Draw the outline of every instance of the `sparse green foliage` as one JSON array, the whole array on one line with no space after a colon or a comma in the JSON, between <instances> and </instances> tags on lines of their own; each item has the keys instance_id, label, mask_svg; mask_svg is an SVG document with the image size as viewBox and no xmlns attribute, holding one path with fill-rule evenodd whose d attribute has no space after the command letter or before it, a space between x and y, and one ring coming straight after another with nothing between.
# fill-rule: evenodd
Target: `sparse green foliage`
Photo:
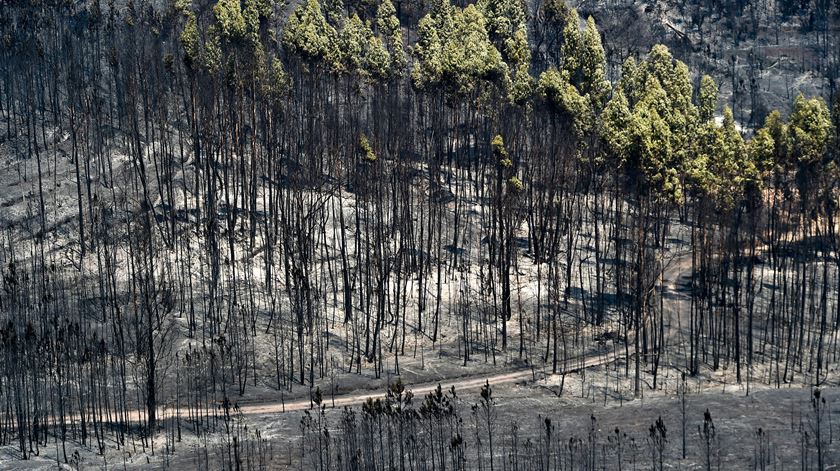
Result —
<instances>
[{"instance_id":1,"label":"sparse green foliage","mask_svg":"<svg viewBox=\"0 0 840 471\"><path fill-rule=\"evenodd\" d=\"M790 150L790 140L787 126L778 110L774 110L766 117L764 126L762 129L766 130L767 134L773 141L773 151L772 162L774 166L774 170L781 170L785 168L790 164L789 160Z\"/></svg>"},{"instance_id":2,"label":"sparse green foliage","mask_svg":"<svg viewBox=\"0 0 840 471\"><path fill-rule=\"evenodd\" d=\"M533 79L529 73L531 51L528 43L524 4L519 0L481 0L478 4L487 20L487 28L490 40L497 50L501 52L502 59L507 66L505 82L508 89L508 98L512 103L523 104L530 98L533 89Z\"/></svg>"},{"instance_id":3,"label":"sparse green foliage","mask_svg":"<svg viewBox=\"0 0 840 471\"><path fill-rule=\"evenodd\" d=\"M244 8L242 14L245 24L245 35L252 46L261 47L259 40L260 36L260 28L261 22L260 20L263 15L263 10L261 6L261 0L243 0Z\"/></svg>"},{"instance_id":4,"label":"sparse green foliage","mask_svg":"<svg viewBox=\"0 0 840 471\"><path fill-rule=\"evenodd\" d=\"M196 15L190 11L187 15L187 21L181 34L180 38L185 53L184 60L189 68L199 60L199 40Z\"/></svg>"},{"instance_id":5,"label":"sparse green foliage","mask_svg":"<svg viewBox=\"0 0 840 471\"><path fill-rule=\"evenodd\" d=\"M368 137L363 133L359 138L359 148L362 155L362 159L367 162L371 163L376 161L377 157L369 141Z\"/></svg>"},{"instance_id":6,"label":"sparse green foliage","mask_svg":"<svg viewBox=\"0 0 840 471\"><path fill-rule=\"evenodd\" d=\"M802 163L811 164L824 157L828 146L833 136L833 128L827 107L824 101L819 98L806 99L801 93L795 98L793 110L790 116L788 130L790 137L792 157Z\"/></svg>"},{"instance_id":7,"label":"sparse green foliage","mask_svg":"<svg viewBox=\"0 0 840 471\"><path fill-rule=\"evenodd\" d=\"M191 0L174 0L173 7L175 10L177 12L184 15L188 15L192 8L192 4ZM98 7L98 2L94 5Z\"/></svg>"},{"instance_id":8,"label":"sparse green foliage","mask_svg":"<svg viewBox=\"0 0 840 471\"><path fill-rule=\"evenodd\" d=\"M327 23L318 0L308 0L296 8L289 18L284 29L282 38L284 47L290 52L301 55L305 59L312 61L321 59L332 67L340 63L337 45L337 34L334 28Z\"/></svg>"},{"instance_id":9,"label":"sparse green foliage","mask_svg":"<svg viewBox=\"0 0 840 471\"><path fill-rule=\"evenodd\" d=\"M697 189L708 197L714 199L719 208L730 209L739 202L747 188L759 184L759 175L752 152L748 152L742 137L736 128L731 110L727 106L724 110L723 124L719 127L712 120L700 125L696 151L687 164L687 172Z\"/></svg>"},{"instance_id":10,"label":"sparse green foliage","mask_svg":"<svg viewBox=\"0 0 840 471\"><path fill-rule=\"evenodd\" d=\"M775 142L769 131L765 128L759 128L749 142L748 150L750 154L750 158L755 164L758 170L762 172L772 171L774 164L774 159L776 151L775 146Z\"/></svg>"},{"instance_id":11,"label":"sparse green foliage","mask_svg":"<svg viewBox=\"0 0 840 471\"><path fill-rule=\"evenodd\" d=\"M305 0L281 6L272 0L5 2L1 11L0 145L13 154L0 187L0 284L0 395L6 405L0 416L3 455L80 466L97 449L104 458L133 445L162 444L161 465L180 448L182 428L218 448L195 458L222 468L389 469L630 469L648 436L655 468L663 469L664 423L605 434L594 418L568 442L563 422L540 421L536 431L494 423L496 405L488 382L475 397L471 424L463 423L465 399L437 388L416 411L408 387L397 380L382 399L367 399L358 417L348 408L334 434L321 389L329 378L331 396L350 393L350 374L380 379L432 374L423 363L434 348L435 370L461 355L465 369L478 362L556 372L561 394L567 373L598 360L625 367L602 369L608 387L580 385L620 405L633 362L635 393L672 384L675 368L704 378L707 369L734 368L720 380L775 382L831 384L837 371L838 230L837 107L831 119L820 99L797 98L788 122L774 111L760 130L742 130L729 109L718 109L717 87L711 77L700 78L662 45L627 61L612 85L612 61L638 45L604 43L591 16L584 21L561 1L498 0L409 2L373 1ZM277 463L265 440L249 433L235 400L259 400L268 385L311 401L301 425L300 460ZM835 458L831 432L829 398L815 393L810 412L801 415L803 467L828 469L819 457ZM734 78L712 67L740 107L740 74L749 73L753 114L762 112L761 51L755 50L746 69L733 57ZM681 390L683 458L699 463L702 446L686 447L686 377ZM708 412L699 432L708 444L714 428ZM283 396L266 410L287 408ZM657 18L663 6L647 2Z\"/></svg>"},{"instance_id":12,"label":"sparse green foliage","mask_svg":"<svg viewBox=\"0 0 840 471\"><path fill-rule=\"evenodd\" d=\"M562 70L552 72L545 77L546 81L544 89L553 83L555 88L561 79L574 87L575 93L566 92L564 101L576 108L585 105L588 110L584 111L580 109L576 111L583 121L590 121L591 117L583 115L596 115L600 113L609 97L611 86L606 77L606 59L599 32L592 17L588 18L583 33L579 28L579 18L576 10L570 9L568 13L563 34L564 40L562 48L563 60Z\"/></svg>"},{"instance_id":13,"label":"sparse green foliage","mask_svg":"<svg viewBox=\"0 0 840 471\"><path fill-rule=\"evenodd\" d=\"M501 135L497 135L492 139L491 145L494 157L502 168L509 168L513 165L511 160L510 160L508 152L505 146L504 141Z\"/></svg>"},{"instance_id":14,"label":"sparse green foliage","mask_svg":"<svg viewBox=\"0 0 840 471\"><path fill-rule=\"evenodd\" d=\"M365 33L369 33L366 38L364 52L364 69L366 74L372 77L379 78L387 78L391 72L392 68L392 63L390 55L380 38L373 35L371 29L367 28Z\"/></svg>"},{"instance_id":15,"label":"sparse green foliage","mask_svg":"<svg viewBox=\"0 0 840 471\"><path fill-rule=\"evenodd\" d=\"M629 103L635 103L637 95L640 93L641 85L637 83L638 71L639 67L634 57L630 55L622 65L622 71L617 88L622 91Z\"/></svg>"},{"instance_id":16,"label":"sparse green foliage","mask_svg":"<svg viewBox=\"0 0 840 471\"><path fill-rule=\"evenodd\" d=\"M527 40L527 34L524 28L518 28L512 37L506 39L505 44L506 55L512 68L511 89L509 93L509 97L511 101L518 104L522 104L531 97L534 87L534 80L529 72L529 68L531 56L530 49Z\"/></svg>"},{"instance_id":17,"label":"sparse green foliage","mask_svg":"<svg viewBox=\"0 0 840 471\"><path fill-rule=\"evenodd\" d=\"M338 49L340 56L340 64L337 64L336 68L341 70L362 73L366 70L365 65L365 52L367 33L365 25L357 14L353 14L345 23L343 28L339 34L339 45Z\"/></svg>"},{"instance_id":18,"label":"sparse green foliage","mask_svg":"<svg viewBox=\"0 0 840 471\"><path fill-rule=\"evenodd\" d=\"M509 178L507 182L508 184L509 190L515 193L521 192L524 188L523 182L515 175Z\"/></svg>"},{"instance_id":19,"label":"sparse green foliage","mask_svg":"<svg viewBox=\"0 0 840 471\"><path fill-rule=\"evenodd\" d=\"M580 140L591 130L593 123L592 109L586 97L582 96L574 85L569 82L565 71L561 72L553 68L540 75L538 86L539 93L547 102L567 117L573 128L575 136Z\"/></svg>"},{"instance_id":20,"label":"sparse green foliage","mask_svg":"<svg viewBox=\"0 0 840 471\"><path fill-rule=\"evenodd\" d=\"M287 93L290 87L288 74L286 72L281 62L278 58L274 58L271 63L271 66L264 87L264 91L268 97L275 101L281 100Z\"/></svg>"},{"instance_id":21,"label":"sparse green foliage","mask_svg":"<svg viewBox=\"0 0 840 471\"><path fill-rule=\"evenodd\" d=\"M219 25L221 34L231 40L241 39L245 36L247 29L246 21L241 8L240 0L219 0L213 8L214 15Z\"/></svg>"},{"instance_id":22,"label":"sparse green foliage","mask_svg":"<svg viewBox=\"0 0 840 471\"><path fill-rule=\"evenodd\" d=\"M629 172L637 171L642 177L642 188L660 195L671 201L682 201L683 195L680 174L685 172L696 173L705 164L701 161L691 161L690 151L696 130L698 112L692 101L692 89L689 73L685 63L674 61L668 49L656 44L651 50L647 58L638 65L631 59L626 60L617 93L605 112L603 132L612 152L630 163Z\"/></svg>"},{"instance_id":23,"label":"sparse green foliage","mask_svg":"<svg viewBox=\"0 0 840 471\"><path fill-rule=\"evenodd\" d=\"M594 19L590 16L587 20L585 29L582 38L582 45L580 63L581 80L579 88L584 95L588 95L594 109L599 112L604 106L609 96L611 86L606 77L606 58L600 35L597 29Z\"/></svg>"},{"instance_id":24,"label":"sparse green foliage","mask_svg":"<svg viewBox=\"0 0 840 471\"><path fill-rule=\"evenodd\" d=\"M395 76L400 75L407 65L407 58L404 50L402 30L399 20L396 15L396 11L390 0L384 0L379 5L377 12L377 26L380 34L384 39L384 43L391 60L390 67L391 65L390 75Z\"/></svg>"},{"instance_id":25,"label":"sparse green foliage","mask_svg":"<svg viewBox=\"0 0 840 471\"><path fill-rule=\"evenodd\" d=\"M482 82L490 82L503 76L505 68L500 53L490 41L485 18L481 10L474 5L469 5L462 9L447 4L421 18L418 28L418 41L414 48L418 61L413 70L412 77L416 86L423 89L436 85L442 85L463 94L471 92Z\"/></svg>"},{"instance_id":26,"label":"sparse green foliage","mask_svg":"<svg viewBox=\"0 0 840 471\"><path fill-rule=\"evenodd\" d=\"M632 120L632 116L627 99L621 88L617 88L611 99L605 108L602 117L601 136L605 141L610 152L617 157L619 162L622 163L626 160L629 149L631 136L630 136Z\"/></svg>"},{"instance_id":27,"label":"sparse green foliage","mask_svg":"<svg viewBox=\"0 0 840 471\"><path fill-rule=\"evenodd\" d=\"M524 3L520 0L480 0L479 6L483 11L487 19L487 28L492 39L503 44L525 27L525 12Z\"/></svg>"},{"instance_id":28,"label":"sparse green foliage","mask_svg":"<svg viewBox=\"0 0 840 471\"><path fill-rule=\"evenodd\" d=\"M505 58L506 56L507 61L516 66L524 65L527 67L530 61L531 54L529 45L527 41L527 34L524 27L517 29L513 34L505 39L504 44Z\"/></svg>"},{"instance_id":29,"label":"sparse green foliage","mask_svg":"<svg viewBox=\"0 0 840 471\"><path fill-rule=\"evenodd\" d=\"M207 35L205 41L203 59L204 66L211 74L219 72L222 67L222 58L223 58L220 35L215 27L212 24L207 30Z\"/></svg>"},{"instance_id":30,"label":"sparse green foliage","mask_svg":"<svg viewBox=\"0 0 840 471\"><path fill-rule=\"evenodd\" d=\"M628 164L627 170L633 175L630 180L637 180L634 184L643 191L651 191L673 201L682 200L682 192L677 169L682 165L677 158L674 133L667 119L669 115L669 98L656 77L650 75L647 79L643 94L637 96L637 102L631 107L622 90L618 90L605 109L603 119L602 134L612 154Z\"/></svg>"},{"instance_id":31,"label":"sparse green foliage","mask_svg":"<svg viewBox=\"0 0 840 471\"><path fill-rule=\"evenodd\" d=\"M713 119L715 111L717 107L718 89L717 85L712 77L704 75L701 80L698 98L698 118L701 123L707 122Z\"/></svg>"},{"instance_id":32,"label":"sparse green foliage","mask_svg":"<svg viewBox=\"0 0 840 471\"><path fill-rule=\"evenodd\" d=\"M571 77L577 74L581 67L580 59L582 55L583 46L579 23L580 23L578 12L573 8L568 10L565 20L565 25L563 31L563 43L561 48L561 52L563 60L562 70L567 74L567 77Z\"/></svg>"},{"instance_id":33,"label":"sparse green foliage","mask_svg":"<svg viewBox=\"0 0 840 471\"><path fill-rule=\"evenodd\" d=\"M657 79L652 76L648 81L644 98L637 104L632 113L629 156L631 164L638 170L642 179L641 183L643 189L662 195L666 200L679 201L683 198L677 171L678 163L674 161L675 151L673 134L665 118L660 112L662 102L666 100L666 96Z\"/></svg>"},{"instance_id":34,"label":"sparse green foliage","mask_svg":"<svg viewBox=\"0 0 840 471\"><path fill-rule=\"evenodd\" d=\"M413 69L412 76L415 85L421 88L436 83L441 80L444 72L443 51L443 45L438 30L436 18L430 14L423 17L418 24L418 40L414 48L418 63Z\"/></svg>"},{"instance_id":35,"label":"sparse green foliage","mask_svg":"<svg viewBox=\"0 0 840 471\"><path fill-rule=\"evenodd\" d=\"M531 98L534 88L535 81L528 71L528 67L527 64L520 64L513 73L511 88L509 95L509 97L512 102L520 105L525 103Z\"/></svg>"},{"instance_id":36,"label":"sparse green foliage","mask_svg":"<svg viewBox=\"0 0 840 471\"><path fill-rule=\"evenodd\" d=\"M362 21L358 15L353 14L346 23L339 36L341 64L335 67L340 70L358 74L363 77L371 79L379 79L387 77L391 69L391 58L381 39L375 36L369 25Z\"/></svg>"}]
</instances>

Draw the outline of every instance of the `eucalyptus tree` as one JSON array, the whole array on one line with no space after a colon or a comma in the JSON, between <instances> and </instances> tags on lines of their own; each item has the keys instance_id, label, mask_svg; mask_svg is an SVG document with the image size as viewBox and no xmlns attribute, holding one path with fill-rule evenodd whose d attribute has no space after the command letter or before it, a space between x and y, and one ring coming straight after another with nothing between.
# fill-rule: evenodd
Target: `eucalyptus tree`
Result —
<instances>
[{"instance_id":1,"label":"eucalyptus tree","mask_svg":"<svg viewBox=\"0 0 840 471\"><path fill-rule=\"evenodd\" d=\"M503 78L509 101L518 104L523 104L530 98L533 90L533 79L530 74L531 56L532 52L528 42L525 5L517 0L483 0L478 4L482 9L487 20L487 28L489 36L496 49L501 53L502 59L508 68Z\"/></svg>"},{"instance_id":2,"label":"eucalyptus tree","mask_svg":"<svg viewBox=\"0 0 840 471\"><path fill-rule=\"evenodd\" d=\"M834 139L834 130L828 107L821 98L807 99L798 94L787 124L790 158L796 169L795 177L800 206L801 237L806 240L811 237L823 238L832 230L819 222L828 219L828 214L832 212L837 167L829 150L829 145ZM806 278L806 267L816 270L816 264L803 265L806 260L816 260L818 255L816 251L812 254L800 253L798 259L802 263L800 292L798 346L796 350L799 369L803 368L804 349L814 352L814 344L806 345L805 324L817 328L816 368L817 376L821 375L828 317L826 298L828 286L828 267L829 263L828 246L821 247L822 255L822 278L818 327L813 317L806 319L806 310L813 316L814 309L811 303L806 307L805 297L808 289ZM814 297L812 286L810 300ZM788 345L789 353L792 345Z\"/></svg>"},{"instance_id":3,"label":"eucalyptus tree","mask_svg":"<svg viewBox=\"0 0 840 471\"><path fill-rule=\"evenodd\" d=\"M388 100L381 100L387 104L389 116L406 116L408 107L404 101L406 69L409 57L406 51L405 40L402 26L391 1L386 0L378 4L376 12L376 29L389 58L387 70L383 78L386 84L385 92ZM397 149L407 144L407 138L394 123L404 120L391 119L382 127L383 141L387 143L389 154L397 154Z\"/></svg>"},{"instance_id":4,"label":"eucalyptus tree","mask_svg":"<svg viewBox=\"0 0 840 471\"><path fill-rule=\"evenodd\" d=\"M617 166L623 169L625 185L634 197L637 213L634 223L634 239L636 254L634 265L634 286L633 290L636 369L635 392L640 393L640 356L648 357L650 339L654 348L654 377L664 339L663 309L659 309L659 320L651 310L655 286L664 266L661 253L668 230L667 218L670 208L684 199L683 183L680 178L688 155L689 144L696 121L697 110L692 101L692 88L685 63L674 61L668 49L658 44L652 48L648 56L638 65L631 58L625 63L621 80L604 112L602 132L610 154L617 158Z\"/></svg>"},{"instance_id":5,"label":"eucalyptus tree","mask_svg":"<svg viewBox=\"0 0 840 471\"><path fill-rule=\"evenodd\" d=\"M298 382L316 397L319 380L336 382L340 356L348 374L370 367L375 376L386 373L385 351L393 352L395 374L403 354L422 354L429 339L442 357L456 348L466 366L483 345L486 362L519 336L519 356L530 362L567 361L567 333L579 350L616 320L623 330L626 357L635 354L636 392L647 361L655 377L665 346L666 256L681 262L684 251L668 238L675 215L693 232L689 371L736 362L736 379L742 379L741 362L769 358L766 381L823 380L836 353L838 242L836 230L837 119L820 100L796 98L789 119L774 111L747 142L729 109L718 110L717 87L711 77L702 77L695 97L691 72L660 45L639 62L628 59L615 86L608 81L604 48L593 18L585 22L561 1L542 1L531 18L525 4L511 0L481 0L469 6L434 0L418 23L416 2L399 4L308 0L284 7L264 0L178 1L163 8L144 1L92 2L82 4L14 3L1 10L0 115L5 122L2 148L11 150L6 217L17 225L0 235L2 350L0 366L0 443L15 443L24 456L41 453L53 438L64 461L67 440L103 452L107 444L151 446L162 428L170 451L183 425L201 438L226 425L224 463L238 462L235 394L250 398L263 383L294 392ZM324 418L313 416L307 436L324 466L362 467L465 467L475 447L486 451L487 434L470 438L455 395L437 391L415 410L397 386L384 401L372 402L359 417L346 412L347 439L325 435ZM519 466L593 461L601 444L595 433L563 444L548 423L537 448L555 453L544 460L521 442L523 429L493 429L495 443ZM463 316L461 342L451 340L452 316ZM537 270L536 297L529 297L531 268ZM178 410L170 421L159 416L162 405ZM407 332L414 334L416 351L405 352ZM635 449L617 432L613 441Z\"/></svg>"},{"instance_id":6,"label":"eucalyptus tree","mask_svg":"<svg viewBox=\"0 0 840 471\"><path fill-rule=\"evenodd\" d=\"M759 178L757 169L750 153L746 151L744 141L735 126L731 110L727 106L723 113L723 122L719 127L712 118L700 125L699 134L689 165L690 184L695 194L696 219L702 232L695 244L700 251L700 266L696 269L702 280L693 293L700 298L701 306L692 306L692 321L690 332L693 356L704 325L709 325L711 340L714 344L715 369L719 366L720 345L733 345L737 379L741 379L741 275L743 270L740 237L742 216L746 208L747 192L758 183ZM711 211L724 216L716 229L711 221L701 220ZM720 251L712 252L717 230L720 238ZM705 317L703 313L712 313L716 311L721 312L718 320L713 316ZM718 278L714 284L707 278L718 272ZM690 364L692 371L696 371L696 359L692 357ZM730 300L720 307L713 299ZM731 338L726 338L728 323L732 326ZM727 296L728 286L733 286L731 297ZM728 306L732 308L731 315L726 313ZM720 287L723 291L717 291L712 287ZM701 106L705 96L701 93ZM705 79L706 89L711 88ZM728 348L725 357L730 358ZM709 102L713 100L706 95Z\"/></svg>"},{"instance_id":7,"label":"eucalyptus tree","mask_svg":"<svg viewBox=\"0 0 840 471\"><path fill-rule=\"evenodd\" d=\"M490 141L486 130L474 124L476 102L486 93L498 97L504 89L507 68L500 53L491 40L485 15L480 6L470 5L460 8L438 0L429 13L420 20L417 27L418 39L414 47L416 60L411 73L413 85L421 92L419 126L430 131L424 133L418 149L430 157L428 177L430 187L438 188L442 185L441 170L445 156L452 158L451 145L468 146L471 141ZM490 293L493 306L498 306L499 295L493 281L496 276L507 276L497 272L494 266L499 263L498 235L494 215L483 213L482 217L492 240L487 265L488 274L486 292ZM486 159L477 159L473 162L478 172L489 175L494 166ZM431 242L435 233L440 240L443 233L429 219L426 240ZM440 302L437 298L433 323L432 338L437 340ZM425 296L421 294L418 309L418 325L422 325L422 316L426 307ZM426 282L428 266L421 265L420 276L421 293ZM442 202L429 199L429 207L442 215ZM441 259L439 255L437 269L437 293L441 290ZM505 321L508 313L493 309ZM456 122L465 122L460 126L452 126ZM509 303L509 299L501 299L502 303Z\"/></svg>"},{"instance_id":8,"label":"eucalyptus tree","mask_svg":"<svg viewBox=\"0 0 840 471\"><path fill-rule=\"evenodd\" d=\"M533 200L530 217L534 250L540 259L553 260L553 253L562 247L565 253L565 265L562 270L549 264L549 296L563 283L562 298L564 307L568 308L575 276L584 288L585 278L582 274L584 261L579 255L578 245L588 243L575 228L590 215L590 202L594 202L591 212L594 235L596 276L595 287L589 286L588 292L594 293L592 306L585 297L582 304L584 315L574 321L579 324L582 319L600 324L606 318L602 294L606 285L602 283L603 255L602 234L603 192L606 174L603 164L600 139L595 132L611 87L605 76L604 52L593 19L589 19L582 32L577 11L572 9L565 12L559 68L552 66L540 74L537 89L541 107L537 108L541 125L549 129L542 145L552 156L535 156L539 166L531 178L535 182L528 190ZM556 307L551 310L548 322L552 326L546 339L545 359L552 352L552 369L556 371L558 355L558 336L565 337L556 331L559 313Z\"/></svg>"}]
</instances>

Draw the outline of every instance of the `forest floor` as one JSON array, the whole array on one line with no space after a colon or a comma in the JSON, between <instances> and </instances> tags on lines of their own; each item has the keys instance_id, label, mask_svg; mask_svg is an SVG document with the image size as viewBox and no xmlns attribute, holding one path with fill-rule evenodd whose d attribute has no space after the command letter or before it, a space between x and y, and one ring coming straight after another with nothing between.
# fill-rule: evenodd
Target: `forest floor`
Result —
<instances>
[{"instance_id":1,"label":"forest floor","mask_svg":"<svg viewBox=\"0 0 840 471\"><path fill-rule=\"evenodd\" d=\"M499 425L504 428L515 420L536 421L538 415L553 417L560 433L581 435L590 425L590 415L595 415L603 435L617 426L641 438L656 415L663 415L670 430L677 430L679 408L675 393L680 377L680 358L663 357L656 389L652 389L650 370L643 374L642 396L634 399L632 375L624 375L634 353L616 345L591 340L597 332L580 330L576 334L591 339L571 354L563 369L567 374L551 375L544 364L528 364L519 358L516 345L510 345L507 352L495 352L495 361L482 360L478 352L466 366L459 357L459 332L456 321L442 324L440 340L434 344L423 338L413 338L415 354L399 357L399 377L418 398L434 389L440 383L445 390L454 385L465 407L477 400L477 392L486 380L493 386L500 416ZM747 372L747 381L735 386L732 365L724 365L719 372L705 372L691 381L692 392L687 400L692 446L696 446L696 425L708 407L732 450L748 449L757 426L772 432L780 447L779 454L789 468L795 463L796 445L793 432L806 412L810 390L790 383L779 389L768 385L772 373L765 368ZM296 386L289 392L280 391L260 378L259 386L249 387L246 395L235 399L247 423L276 444L278 456L288 455L287 467L296 469L300 412L309 408L310 387ZM47 245L57 249L49 257L62 262L79 259L74 247L76 206L75 175L67 151L67 136L47 136L55 144L44 153L46 206L49 210L46 238ZM35 162L8 148L8 142L0 147L0 227L8 230L10 251L15 242L31 238L38 229L33 221L37 203ZM674 224L663 270L663 302L668 344L681 346L665 350L684 352L689 310L686 284L691 271L691 253L687 248L687 228ZM397 368L391 355L378 379L366 364L363 374L340 373L335 382L320 381L331 419L336 424L338 411L344 406L358 406L370 398L382 397L386 385L396 377ZM68 454L78 450L80 467L104 467L123 462L126 466L167 465L162 436L157 440L155 453L133 444L131 452L109 448L104 457L78 444L70 444ZM521 301L517 309L534 309L536 288L536 266L523 254L517 267L516 285ZM17 460L13 445L0 448L0 469L54 469L57 449L49 447L27 464ZM200 440L185 432L186 447L180 447L174 458L189 467L191 446L195 451L208 444L205 438ZM127 160L118 154L112 160L116 174L128 170ZM270 335L259 335L259 350L270 357ZM581 259L592 254L588 240L580 243ZM475 253L482 248L477 235L466 250ZM575 273L575 285L584 286L587 273ZM825 390L832 402L840 396L837 387ZM510 323L511 338L520 333L514 318ZM728 462L732 469L740 469L744 463L733 458ZM647 451L642 444L638 450L640 461L646 458ZM244 261L258 268L263 261L252 259ZM224 439L220 436L210 440L211 447ZM332 332L337 341L347 332ZM164 417L172 417L172 409L162 411ZM836 385L837 369L829 373ZM762 379L749 384L750 375ZM189 339L180 336L181 347ZM477 207L480 203L474 200L466 202ZM113 189L96 187L103 193ZM337 388L333 410L332 394ZM453 290L451 281L444 289ZM260 369L270 370L267 362Z\"/></svg>"},{"instance_id":2,"label":"forest floor","mask_svg":"<svg viewBox=\"0 0 840 471\"><path fill-rule=\"evenodd\" d=\"M636 456L640 467L648 465L649 453L644 437L651 422L661 415L669 430L668 454L675 458L681 453L682 425L681 403L678 391L681 371L666 359L659 374L657 389L652 389L648 375L644 376L643 395L634 399L632 374L626 375L633 367L622 348L605 348L569 362L567 373L553 375L544 369L513 365L476 369L460 367L458 359L430 358L427 370L412 373L413 366L409 360L401 369L401 377L417 399L441 385L445 391L454 386L458 395L457 405L467 411L472 403L478 401L478 390L487 380L492 385L499 415L497 423L500 434L515 424L519 427L521 440L538 439L541 417L550 417L559 434L584 438L592 426L602 439L617 428L638 440L627 445L627 456ZM756 432L760 427L768 438L769 453L777 469L793 469L799 466L799 444L796 439L801 427L809 427L808 415L811 390L794 384L776 388L765 380L750 379L770 377L766 369L748 370L747 380L740 384L734 383L734 372L726 367L716 372L706 372L689 380L686 398L686 443L689 459L676 462L684 469L700 469L698 427L702 423L703 410L710 410L719 434L721 469L746 469L757 443ZM310 400L291 397L288 401L242 401L239 407L246 423L268 441L274 469L299 469L306 466L300 459L300 435L298 424L301 412L310 408ZM224 438L222 434L210 439L200 439L185 431L183 440L174 456L163 452L163 438L156 439L156 453L136 447L131 451L109 451L103 457L75 444L68 447L79 452L78 467L95 469L116 466L132 469L151 467L177 469L198 467L203 460L214 460L214 454L222 453ZM348 382L334 398L324 390L327 419L336 427L342 407L360 405L370 398L382 397L389 378L373 384L361 376L359 382ZM678 253L667 266L665 287L671 292L666 304L684 302L686 270L690 268L690 253ZM57 448L43 449L41 455L26 463L15 462L14 446L0 448L0 469L55 469ZM832 456L839 459L840 421L840 387L823 388L824 397L834 406L828 414ZM671 318L670 342L680 342L677 333L685 325L684 318ZM440 381L411 381L411 376L421 379L438 374ZM672 313L687 312L674 306Z\"/></svg>"},{"instance_id":3,"label":"forest floor","mask_svg":"<svg viewBox=\"0 0 840 471\"><path fill-rule=\"evenodd\" d=\"M682 416L681 397L674 391L678 381L675 371L663 371L669 384L658 390L646 390L645 395L637 399L625 394L614 394L615 382L619 383L619 389L629 393L632 386L623 376L623 362L605 366L597 366L567 375L563 394L558 394L559 376L535 381L515 375L510 381L492 384L498 413L496 433L507 438L512 427L517 426L520 443L538 440L543 419L550 418L560 437L586 438L592 426L601 442L617 428L628 435L625 457L635 456L641 470L649 466L650 452L645 441L648 427L660 416L667 426L669 440L666 453L671 463L683 469L702 469L698 428L703 422L703 412L708 408L714 420L719 440L720 469L750 469L759 427L766 436L773 469L796 469L800 467L799 443L800 427L812 427L809 415L811 390L793 385L777 388L755 383L747 394L746 384L734 385L718 378L691 379L685 401L686 442L688 459L680 460L682 444ZM200 439L186 431L174 455L164 453L163 439L157 440L155 453L142 450L138 443L121 451L109 450L103 457L77 444L68 443L68 454L78 452L79 459L73 468L56 466L56 447L42 448L41 454L26 462L19 461L13 446L0 447L0 469L110 469L114 467L128 469L195 469L206 460L217 461L224 448L224 434ZM271 469L307 469L309 465L300 461L300 410L291 411L298 406L305 408L308 404L288 403L287 413L267 410L252 414L246 411L246 423L268 441ZM823 395L832 406L825 418L829 433L828 462L840 463L840 387L822 388ZM466 416L472 404L478 402L478 389L483 382L477 379L456 383L457 405ZM326 416L331 429L339 433L337 427L345 401L364 400L367 396L352 394L337 397L335 409L326 398ZM500 444L498 453L503 454L510 444L508 438ZM412 390L419 394L428 390L427 385Z\"/></svg>"}]
</instances>

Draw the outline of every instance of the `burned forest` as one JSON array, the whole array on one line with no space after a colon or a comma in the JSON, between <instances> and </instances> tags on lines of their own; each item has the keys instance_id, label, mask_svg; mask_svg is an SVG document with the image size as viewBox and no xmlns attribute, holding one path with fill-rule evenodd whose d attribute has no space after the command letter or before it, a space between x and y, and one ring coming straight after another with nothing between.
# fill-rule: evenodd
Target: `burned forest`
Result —
<instances>
[{"instance_id":1,"label":"burned forest","mask_svg":"<svg viewBox=\"0 0 840 471\"><path fill-rule=\"evenodd\" d=\"M0 2L0 469L404 470L831 470L840 461L840 0L8 0Z\"/></svg>"}]
</instances>

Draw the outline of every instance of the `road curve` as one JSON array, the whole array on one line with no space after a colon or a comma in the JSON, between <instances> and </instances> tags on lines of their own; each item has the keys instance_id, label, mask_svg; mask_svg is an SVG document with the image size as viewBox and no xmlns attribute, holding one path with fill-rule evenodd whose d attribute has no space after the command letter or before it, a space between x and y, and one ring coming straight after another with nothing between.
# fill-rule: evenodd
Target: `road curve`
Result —
<instances>
[{"instance_id":1,"label":"road curve","mask_svg":"<svg viewBox=\"0 0 840 471\"><path fill-rule=\"evenodd\" d=\"M529 368L489 375L478 375L459 378L447 379L437 382L422 383L405 385L406 389L411 391L417 398L435 390L439 383L445 392L453 385L457 391L478 389L487 382L494 385L515 383L534 379L537 372ZM267 402L255 404L248 404L239 406L239 411L244 415L254 415L273 414L305 410L310 408L311 404L309 399L283 403L279 402ZM335 407L355 406L363 404L369 399L381 399L385 397L385 391L380 392L366 392L344 394L335 396ZM564 372L569 373L592 367L611 363L618 358L623 358L623 354L611 352L604 355L588 357L581 362L567 368ZM332 406L332 400L324 402Z\"/></svg>"},{"instance_id":2,"label":"road curve","mask_svg":"<svg viewBox=\"0 0 840 471\"><path fill-rule=\"evenodd\" d=\"M453 385L457 391L478 389L487 382L493 385L509 384L536 379L541 371L529 367L493 374L480 374L444 379L440 381L405 384L405 388L413 393L415 397L420 397L435 390L439 383L443 390L449 390ZM297 412L310 409L313 403L308 399L297 398L290 401L268 401L240 404L232 403L242 415L249 416ZM677 293L680 280L691 267L691 252L681 252L672 259L663 273L663 284L672 295ZM597 366L608 364L620 359L625 359L625 349L620 349L604 353L572 358L565 363L571 365L561 373L571 373ZM364 404L369 399L381 399L385 397L385 391L370 390L345 393L336 395L334 401L325 399L324 403L339 408ZM207 415L218 414L221 408L220 403L214 410L206 409L178 409L166 408L158 410L158 417L162 419L178 417L184 418L198 414ZM686 315L678 305L685 300L673 299L665 303L670 316ZM144 410L135 409L127 411L130 421L141 421L145 414ZM626 357L631 357L636 353L630 345ZM674 337L674 325L669 327L669 337Z\"/></svg>"}]
</instances>

